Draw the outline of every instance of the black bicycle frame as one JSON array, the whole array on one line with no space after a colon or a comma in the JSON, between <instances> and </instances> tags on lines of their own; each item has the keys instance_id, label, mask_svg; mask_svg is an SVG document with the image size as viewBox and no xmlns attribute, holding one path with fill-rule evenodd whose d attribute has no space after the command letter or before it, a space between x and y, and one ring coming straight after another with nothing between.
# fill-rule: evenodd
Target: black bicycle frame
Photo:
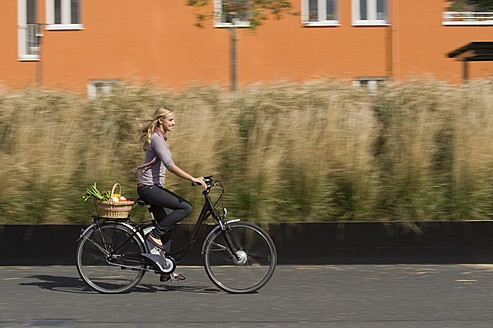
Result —
<instances>
[{"instance_id":1,"label":"black bicycle frame","mask_svg":"<svg viewBox=\"0 0 493 328\"><path fill-rule=\"evenodd\" d=\"M118 250L124 246L129 242L130 242L135 235L139 233L142 234L144 229L152 225L152 223L145 223L143 224L137 224L133 225L133 229L132 231L125 240L124 242L119 245L115 249L109 250L110 256L113 254L118 252ZM97 228L99 228L103 225L112 221L116 225L118 221L104 219L104 218L100 221L98 217L94 217L94 219L98 221L96 225L96 230L100 230ZM106 248L108 248L109 243L104 239L106 239L104 235L100 232L100 236L105 247ZM123 221L124 220L119 220L119 221Z\"/></svg>"},{"instance_id":2,"label":"black bicycle frame","mask_svg":"<svg viewBox=\"0 0 493 328\"><path fill-rule=\"evenodd\" d=\"M222 230L226 229L223 218L218 214L212 201L209 195L210 191L210 187L202 193L204 194L205 201L196 223L190 239L186 244L177 251L173 251L168 254L177 262L187 255L192 246L195 242L195 239L202 224L212 215L214 219L218 222ZM133 225L134 229L125 241L116 248L109 251L110 255L117 252L122 247L128 243L135 235L139 233L143 236L143 230L148 227L155 224L151 207L147 208L153 219L153 223L137 224L129 220L128 221ZM119 220L110 220L97 217L92 217L98 228L104 224L112 221L116 223ZM234 250L234 244L228 234L225 234L225 239L232 254L239 259ZM109 245L104 239L106 238L101 234L103 244Z\"/></svg>"},{"instance_id":3,"label":"black bicycle frame","mask_svg":"<svg viewBox=\"0 0 493 328\"><path fill-rule=\"evenodd\" d=\"M170 252L170 254L173 258L177 262L183 258L188 252L192 246L195 242L195 239L202 224L212 215L213 217L218 223L223 222L223 220L218 214L209 196L210 189L203 191L204 199L205 197L205 202L203 206L191 235L190 240L183 247L176 251Z\"/></svg>"}]
</instances>

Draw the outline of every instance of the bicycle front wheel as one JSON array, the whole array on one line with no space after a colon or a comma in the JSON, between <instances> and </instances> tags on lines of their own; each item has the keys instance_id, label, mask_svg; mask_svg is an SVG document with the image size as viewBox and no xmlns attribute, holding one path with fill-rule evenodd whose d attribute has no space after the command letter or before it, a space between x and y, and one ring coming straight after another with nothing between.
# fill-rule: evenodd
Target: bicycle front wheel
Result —
<instances>
[{"instance_id":1,"label":"bicycle front wheel","mask_svg":"<svg viewBox=\"0 0 493 328\"><path fill-rule=\"evenodd\" d=\"M114 223L110 223L94 228L83 235L77 246L76 256L77 258L77 269L82 279L93 289L101 293L121 293L128 292L139 283L145 273L146 265L141 257L141 253L144 252L144 247L138 237L135 235L131 237L132 230L128 227L122 224Z\"/></svg>"},{"instance_id":2,"label":"bicycle front wheel","mask_svg":"<svg viewBox=\"0 0 493 328\"><path fill-rule=\"evenodd\" d=\"M230 228L224 231L220 229L215 229L209 234L204 242L203 253L204 266L207 274L213 283L221 289L230 293L251 293L263 287L271 278L274 272L277 261L277 255L275 246L269 235L259 227L253 224L246 222L229 223ZM231 244L234 248L234 254L228 245ZM230 243L226 240L229 239Z\"/></svg>"}]
</instances>

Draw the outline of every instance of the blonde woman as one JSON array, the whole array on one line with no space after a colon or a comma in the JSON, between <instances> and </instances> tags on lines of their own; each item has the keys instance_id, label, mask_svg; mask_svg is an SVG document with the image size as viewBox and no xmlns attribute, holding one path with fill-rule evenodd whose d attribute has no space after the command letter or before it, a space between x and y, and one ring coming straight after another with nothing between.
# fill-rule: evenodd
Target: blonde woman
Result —
<instances>
[{"instance_id":1,"label":"blonde woman","mask_svg":"<svg viewBox=\"0 0 493 328\"><path fill-rule=\"evenodd\" d=\"M172 109L162 106L157 109L152 119L148 121L140 130L140 135L145 153L145 164L134 169L134 172L142 168L137 190L139 197L150 203L158 224L151 232L147 238L149 242L166 252L170 251L170 243L174 225L188 216L192 213L193 209L191 204L183 198L164 188L166 169L178 176L193 182L200 183L205 189L207 187L202 177L194 177L180 168L173 162L170 148L167 142L167 132L172 131L175 125L175 115ZM164 282L171 279L169 275L161 275L160 281ZM176 280L184 280L185 278L181 275L173 273Z\"/></svg>"}]
</instances>

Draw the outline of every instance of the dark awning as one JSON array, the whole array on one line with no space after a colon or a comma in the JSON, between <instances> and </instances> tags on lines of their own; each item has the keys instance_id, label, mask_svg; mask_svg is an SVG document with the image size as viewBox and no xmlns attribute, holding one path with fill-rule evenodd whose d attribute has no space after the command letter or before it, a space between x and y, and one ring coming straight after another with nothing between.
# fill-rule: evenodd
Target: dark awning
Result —
<instances>
[{"instance_id":1,"label":"dark awning","mask_svg":"<svg viewBox=\"0 0 493 328\"><path fill-rule=\"evenodd\" d=\"M493 61L493 42L472 42L468 44L453 51L448 53L447 56L450 58L454 58L459 61Z\"/></svg>"}]
</instances>

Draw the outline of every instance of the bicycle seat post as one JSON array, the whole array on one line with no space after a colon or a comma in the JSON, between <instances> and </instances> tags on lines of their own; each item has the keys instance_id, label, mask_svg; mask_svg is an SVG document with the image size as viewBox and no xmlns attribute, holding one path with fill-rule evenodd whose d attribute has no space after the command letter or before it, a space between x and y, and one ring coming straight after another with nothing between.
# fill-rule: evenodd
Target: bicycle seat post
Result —
<instances>
[{"instance_id":1,"label":"bicycle seat post","mask_svg":"<svg viewBox=\"0 0 493 328\"><path fill-rule=\"evenodd\" d=\"M153 225L156 225L156 222L154 214L150 205L147 205L148 210L152 221Z\"/></svg>"},{"instance_id":2,"label":"bicycle seat post","mask_svg":"<svg viewBox=\"0 0 493 328\"><path fill-rule=\"evenodd\" d=\"M147 208L151 218L153 226L154 225L156 225L156 222L154 214L152 210L152 209L151 205L141 198L138 198L136 201L139 206L144 206Z\"/></svg>"}]
</instances>

